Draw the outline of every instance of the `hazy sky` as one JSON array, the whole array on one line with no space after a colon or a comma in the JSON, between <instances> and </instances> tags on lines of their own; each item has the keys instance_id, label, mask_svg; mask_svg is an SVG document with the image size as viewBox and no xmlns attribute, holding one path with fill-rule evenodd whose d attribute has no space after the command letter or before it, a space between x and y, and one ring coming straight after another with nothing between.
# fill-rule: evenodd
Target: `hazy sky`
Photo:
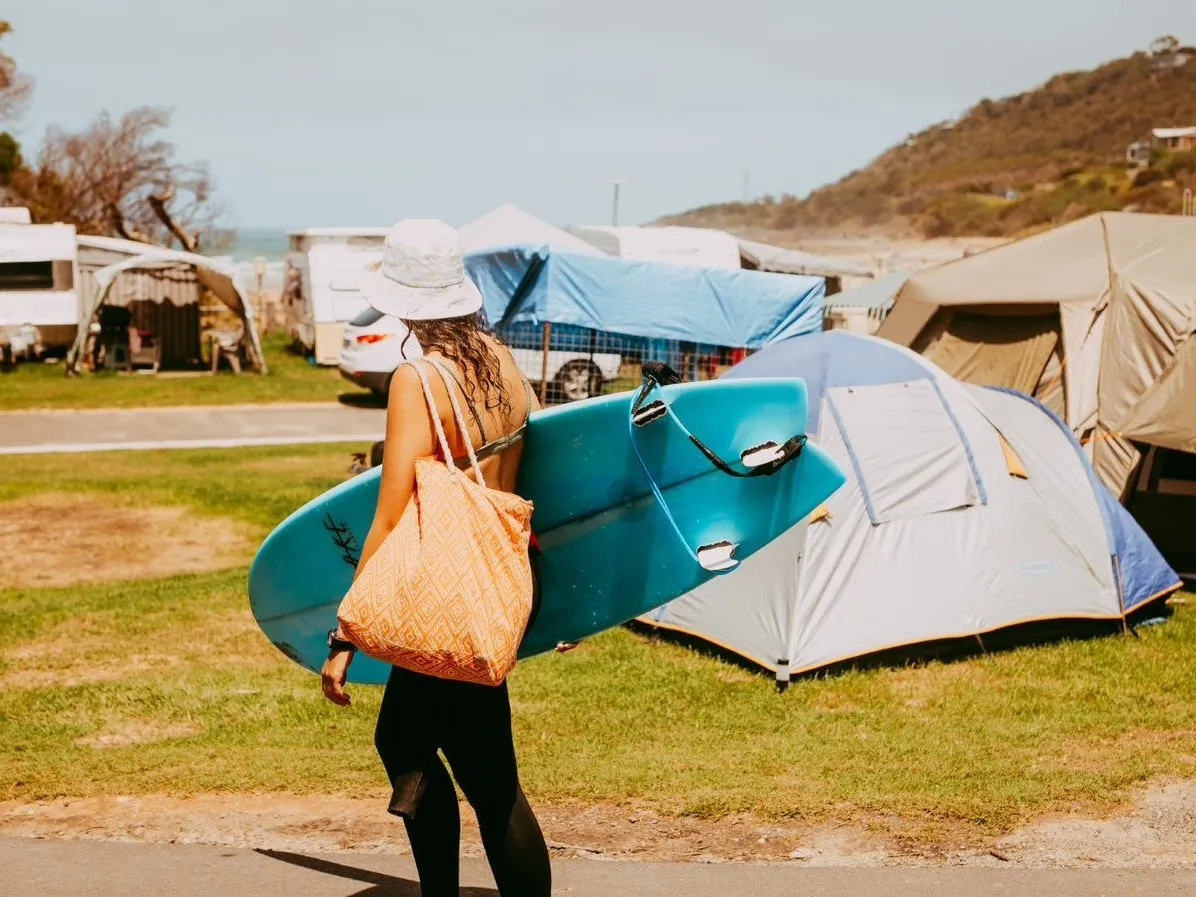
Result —
<instances>
[{"instance_id":1,"label":"hazy sky","mask_svg":"<svg viewBox=\"0 0 1196 897\"><path fill-rule=\"evenodd\" d=\"M388 224L404 216L436 216L456 225L507 201L560 225L610 221L611 177L625 177L620 217L625 224L743 195L743 170L750 170L750 193L803 193L862 165L892 143L932 122L960 114L981 98L1020 92L1061 70L1086 68L1139 49L1166 32L1196 42L1196 0L722 0L606 0L600 3L559 0L352 0L9 0L2 11L16 29L4 44L37 82L33 105L18 131L25 145L36 145L48 124L80 126L104 108L115 114L144 103L175 107L172 135L184 157L208 160L234 225Z\"/></svg>"}]
</instances>

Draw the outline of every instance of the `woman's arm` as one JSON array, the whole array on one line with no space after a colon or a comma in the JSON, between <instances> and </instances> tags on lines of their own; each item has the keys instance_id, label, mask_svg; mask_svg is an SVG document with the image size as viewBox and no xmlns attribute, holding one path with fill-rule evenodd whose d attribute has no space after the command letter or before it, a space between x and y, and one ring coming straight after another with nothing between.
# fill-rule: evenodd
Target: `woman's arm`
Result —
<instances>
[{"instance_id":1,"label":"woman's arm","mask_svg":"<svg viewBox=\"0 0 1196 897\"><path fill-rule=\"evenodd\" d=\"M411 498L414 488L414 469L416 459L431 456L435 449L434 432L421 382L415 370L408 364L397 369L391 381L386 422L386 429L378 500L373 521L364 543L354 577L358 575L382 543L397 525Z\"/></svg>"},{"instance_id":2,"label":"woman's arm","mask_svg":"<svg viewBox=\"0 0 1196 897\"><path fill-rule=\"evenodd\" d=\"M420 379L411 366L405 365L396 370L391 382L386 419L386 430L378 500L372 525L364 543L354 575L354 581L366 564L397 525L413 495L415 460L433 455L435 443L433 426ZM349 704L351 699L343 690L353 653L347 650L331 653L322 670L322 689L328 699L341 706ZM344 634L337 626L337 637L344 639Z\"/></svg>"}]
</instances>

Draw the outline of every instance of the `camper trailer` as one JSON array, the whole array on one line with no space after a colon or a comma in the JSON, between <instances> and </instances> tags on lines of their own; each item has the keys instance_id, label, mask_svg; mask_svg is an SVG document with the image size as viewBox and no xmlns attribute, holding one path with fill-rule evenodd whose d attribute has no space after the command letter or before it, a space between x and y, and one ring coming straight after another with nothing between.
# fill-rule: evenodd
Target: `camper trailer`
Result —
<instances>
[{"instance_id":1,"label":"camper trailer","mask_svg":"<svg viewBox=\"0 0 1196 897\"><path fill-rule=\"evenodd\" d=\"M0 331L14 332L20 328L37 328L42 346L49 348L68 347L74 339L79 316L77 251L75 226L61 224L39 225L27 223L28 215L12 214L23 210L8 209L0 222Z\"/></svg>"},{"instance_id":2,"label":"camper trailer","mask_svg":"<svg viewBox=\"0 0 1196 897\"><path fill-rule=\"evenodd\" d=\"M365 309L367 304L357 287L363 268L380 257L387 228L312 228L289 232L289 248L284 263L281 304L288 331L295 344L321 365L335 365L338 361L345 325Z\"/></svg>"}]
</instances>

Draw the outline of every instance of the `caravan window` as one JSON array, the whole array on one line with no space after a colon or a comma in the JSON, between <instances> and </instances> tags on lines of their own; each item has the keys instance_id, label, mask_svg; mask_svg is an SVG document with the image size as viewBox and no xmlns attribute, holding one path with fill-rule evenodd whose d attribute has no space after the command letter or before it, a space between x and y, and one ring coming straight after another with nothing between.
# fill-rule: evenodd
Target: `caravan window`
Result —
<instances>
[{"instance_id":1,"label":"caravan window","mask_svg":"<svg viewBox=\"0 0 1196 897\"><path fill-rule=\"evenodd\" d=\"M874 525L961 508L982 503L982 489L963 435L933 381L928 379L874 386L833 388L826 391L827 404L841 433L870 518Z\"/></svg>"},{"instance_id":2,"label":"caravan window","mask_svg":"<svg viewBox=\"0 0 1196 897\"><path fill-rule=\"evenodd\" d=\"M49 261L0 262L0 290L11 291L48 291L54 289L54 263Z\"/></svg>"}]
</instances>

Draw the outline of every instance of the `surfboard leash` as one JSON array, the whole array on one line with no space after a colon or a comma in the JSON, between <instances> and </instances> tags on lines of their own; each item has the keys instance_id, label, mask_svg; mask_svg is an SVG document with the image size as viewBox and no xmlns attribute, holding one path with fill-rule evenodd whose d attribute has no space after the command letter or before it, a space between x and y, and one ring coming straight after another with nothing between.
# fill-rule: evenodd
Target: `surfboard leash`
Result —
<instances>
[{"instance_id":1,"label":"surfboard leash","mask_svg":"<svg viewBox=\"0 0 1196 897\"><path fill-rule=\"evenodd\" d=\"M740 455L739 462L750 469L746 471L736 470L688 429L673 410L670 404L659 398L647 402L649 396L661 389L661 384L652 373L645 372L643 384L632 406L631 417L634 427L641 428L666 416L711 463L715 468L728 475L743 478L773 475L800 455L808 439L807 435L798 433L781 445L772 440L743 450Z\"/></svg>"}]
</instances>

